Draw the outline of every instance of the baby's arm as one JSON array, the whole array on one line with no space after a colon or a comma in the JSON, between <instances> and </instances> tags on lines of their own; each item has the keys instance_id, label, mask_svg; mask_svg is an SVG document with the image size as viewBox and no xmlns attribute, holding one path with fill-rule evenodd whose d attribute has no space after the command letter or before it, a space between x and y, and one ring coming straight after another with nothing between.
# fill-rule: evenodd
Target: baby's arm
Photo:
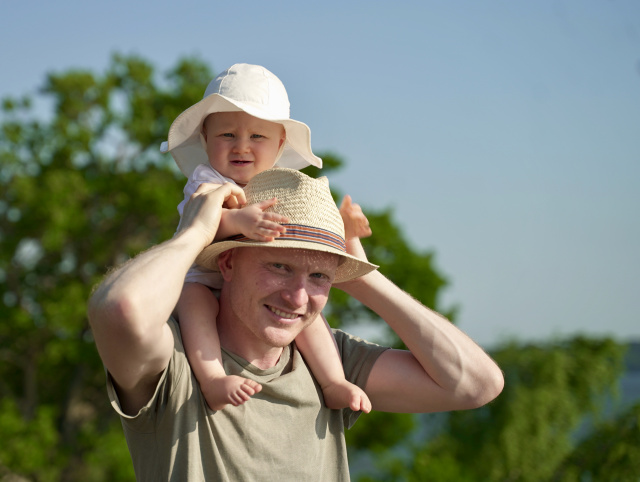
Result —
<instances>
[{"instance_id":1,"label":"baby's arm","mask_svg":"<svg viewBox=\"0 0 640 482\"><path fill-rule=\"evenodd\" d=\"M329 408L338 409L348 406L355 411L361 410L368 413L372 407L369 399L365 392L345 379L344 372L335 341L329 326L323 316L318 316L314 322L296 337L296 343L322 388L325 403ZM345 240L349 254L367 259L360 242L360 238L370 236L372 232L367 219L359 205L352 203L351 197L347 195L343 200L340 210L345 226Z\"/></svg>"},{"instance_id":2,"label":"baby's arm","mask_svg":"<svg viewBox=\"0 0 640 482\"><path fill-rule=\"evenodd\" d=\"M346 380L335 340L328 324L321 313L315 320L296 337L296 344L322 389L326 407L337 409L348 407L355 411L363 411L368 414L372 407L369 399L365 392L358 386Z\"/></svg>"},{"instance_id":3,"label":"baby's arm","mask_svg":"<svg viewBox=\"0 0 640 482\"><path fill-rule=\"evenodd\" d=\"M288 219L280 214L269 212L263 212L268 208L278 202L276 198L264 201L237 209L223 209L219 228L215 237L216 240L224 239L234 235L241 234L251 239L259 241L268 242L272 241L287 230L281 223L287 223Z\"/></svg>"}]
</instances>

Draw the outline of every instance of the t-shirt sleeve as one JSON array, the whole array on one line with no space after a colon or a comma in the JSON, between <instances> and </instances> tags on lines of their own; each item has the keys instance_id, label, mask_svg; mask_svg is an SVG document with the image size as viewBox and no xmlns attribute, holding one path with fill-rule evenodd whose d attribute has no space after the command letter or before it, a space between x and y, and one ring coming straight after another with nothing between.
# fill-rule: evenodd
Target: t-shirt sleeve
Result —
<instances>
[{"instance_id":1,"label":"t-shirt sleeve","mask_svg":"<svg viewBox=\"0 0 640 482\"><path fill-rule=\"evenodd\" d=\"M346 379L364 390L372 368L380 355L389 348L362 339L358 337L339 330L334 330L334 334L342 360L344 370ZM344 424L346 428L351 428L362 412L355 412L349 409L344 409Z\"/></svg>"},{"instance_id":2,"label":"t-shirt sleeve","mask_svg":"<svg viewBox=\"0 0 640 482\"><path fill-rule=\"evenodd\" d=\"M113 409L120 415L125 431L130 430L140 433L154 433L157 417L162 416L166 408L170 395L183 377L189 377L190 368L183 347L177 323L171 318L168 322L174 335L174 350L167 367L162 374L153 394L149 401L134 415L128 415L123 412L113 380L107 371L107 391Z\"/></svg>"}]
</instances>

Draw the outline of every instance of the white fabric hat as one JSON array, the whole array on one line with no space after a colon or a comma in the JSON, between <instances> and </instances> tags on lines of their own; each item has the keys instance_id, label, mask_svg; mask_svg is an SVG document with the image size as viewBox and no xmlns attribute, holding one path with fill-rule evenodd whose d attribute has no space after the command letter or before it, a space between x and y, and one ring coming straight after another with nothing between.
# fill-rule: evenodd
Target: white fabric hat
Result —
<instances>
[{"instance_id":1,"label":"white fabric hat","mask_svg":"<svg viewBox=\"0 0 640 482\"><path fill-rule=\"evenodd\" d=\"M183 173L188 177L198 164L209 164L209 160L200 140L201 130L205 118L211 113L243 111L257 118L282 124L286 131L286 142L275 166L299 169L312 165L322 168L322 160L312 153L310 141L310 128L305 124L290 118L290 105L285 87L278 78L264 67L247 64L236 64L220 74L210 82L201 101L188 108L176 118L169 129L168 140L161 145L161 153L170 152Z\"/></svg>"},{"instance_id":2,"label":"white fabric hat","mask_svg":"<svg viewBox=\"0 0 640 482\"><path fill-rule=\"evenodd\" d=\"M362 276L376 269L377 266L346 253L343 220L331 195L328 181L326 177L314 179L294 169L274 168L256 174L244 188L248 205L277 197L277 203L265 210L268 212L275 212L288 218L290 223L284 224L286 232L270 242L259 242L240 235L233 236L226 240L215 242L205 248L195 260L196 264L206 268L218 271L217 259L221 253L233 248L240 247L296 248L337 254L342 258L335 274L334 283L346 281Z\"/></svg>"}]
</instances>

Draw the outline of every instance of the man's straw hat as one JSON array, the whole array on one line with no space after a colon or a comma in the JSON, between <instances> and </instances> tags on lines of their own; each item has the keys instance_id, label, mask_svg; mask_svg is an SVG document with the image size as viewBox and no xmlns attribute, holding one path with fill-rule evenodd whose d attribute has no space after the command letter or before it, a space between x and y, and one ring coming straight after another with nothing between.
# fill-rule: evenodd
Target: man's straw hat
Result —
<instances>
[{"instance_id":1,"label":"man's straw hat","mask_svg":"<svg viewBox=\"0 0 640 482\"><path fill-rule=\"evenodd\" d=\"M202 251L196 260L197 264L209 269L218 270L217 259L221 253L233 248L242 247L296 248L338 254L341 259L335 275L335 283L346 281L362 276L377 268L377 266L350 255L346 252L343 220L331 195L327 178L323 177L314 179L294 169L274 168L255 175L244 189L248 204L253 204L276 197L278 202L265 211L275 212L288 218L290 223L284 224L286 232L271 242L260 242L238 235L225 240L213 243Z\"/></svg>"}]
</instances>

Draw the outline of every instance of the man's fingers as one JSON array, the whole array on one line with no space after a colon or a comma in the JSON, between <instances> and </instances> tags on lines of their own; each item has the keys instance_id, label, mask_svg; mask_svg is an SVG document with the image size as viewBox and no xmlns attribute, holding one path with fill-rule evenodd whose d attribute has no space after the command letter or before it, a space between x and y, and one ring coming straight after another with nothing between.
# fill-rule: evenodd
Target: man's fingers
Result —
<instances>
[{"instance_id":1,"label":"man's fingers","mask_svg":"<svg viewBox=\"0 0 640 482\"><path fill-rule=\"evenodd\" d=\"M232 183L228 182L224 184L203 183L199 185L194 194L195 195L204 195L216 192L223 197L224 202L235 202L241 204L246 203L246 198L243 189Z\"/></svg>"},{"instance_id":2,"label":"man's fingers","mask_svg":"<svg viewBox=\"0 0 640 482\"><path fill-rule=\"evenodd\" d=\"M185 205L179 228L180 232L193 227L202 233L209 244L213 239L218 228L223 206L230 204L235 205L246 202L244 191L236 185L231 183L219 184L204 183L199 186L186 205Z\"/></svg>"},{"instance_id":3,"label":"man's fingers","mask_svg":"<svg viewBox=\"0 0 640 482\"><path fill-rule=\"evenodd\" d=\"M245 194L243 189L236 185L231 183L227 182L219 188L223 190L224 200L223 202L227 204L231 208L235 208L246 204L246 199Z\"/></svg>"},{"instance_id":4,"label":"man's fingers","mask_svg":"<svg viewBox=\"0 0 640 482\"><path fill-rule=\"evenodd\" d=\"M208 192L214 191L223 186L221 184L207 183L201 183L197 188L195 192L195 194L202 194Z\"/></svg>"}]
</instances>

